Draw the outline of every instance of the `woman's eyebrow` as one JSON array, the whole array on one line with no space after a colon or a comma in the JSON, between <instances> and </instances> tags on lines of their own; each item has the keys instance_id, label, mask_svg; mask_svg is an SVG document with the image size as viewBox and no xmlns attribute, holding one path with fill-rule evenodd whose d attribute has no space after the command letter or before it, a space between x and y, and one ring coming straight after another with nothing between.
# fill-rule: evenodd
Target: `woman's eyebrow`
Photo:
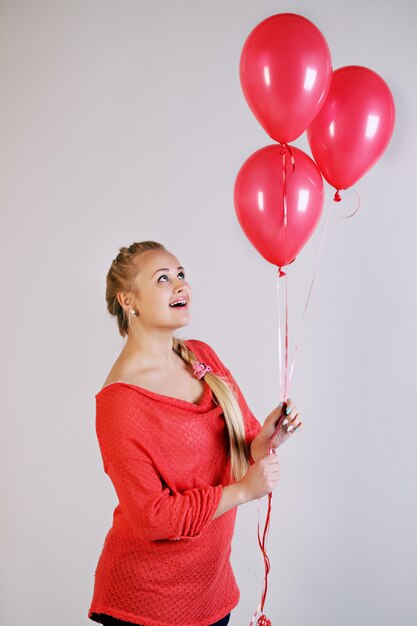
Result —
<instances>
[{"instance_id":1,"label":"woman's eyebrow","mask_svg":"<svg viewBox=\"0 0 417 626\"><path fill-rule=\"evenodd\" d=\"M162 270L166 271L170 271L170 268L158 268L160 269L156 270L152 276L153 277L158 271L162 271ZM181 266L179 266L178 265L177 270L183 270L185 269Z\"/></svg>"}]
</instances>

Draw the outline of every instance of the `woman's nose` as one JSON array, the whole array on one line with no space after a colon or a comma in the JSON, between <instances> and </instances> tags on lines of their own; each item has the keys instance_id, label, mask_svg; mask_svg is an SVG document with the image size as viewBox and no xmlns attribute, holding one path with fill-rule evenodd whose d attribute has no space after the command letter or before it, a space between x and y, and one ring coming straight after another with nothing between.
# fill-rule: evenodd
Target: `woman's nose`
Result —
<instances>
[{"instance_id":1,"label":"woman's nose","mask_svg":"<svg viewBox=\"0 0 417 626\"><path fill-rule=\"evenodd\" d=\"M188 291L185 287L184 282L182 279L179 284L175 287L175 292L181 294L184 292L188 293L190 289L188 286Z\"/></svg>"}]
</instances>

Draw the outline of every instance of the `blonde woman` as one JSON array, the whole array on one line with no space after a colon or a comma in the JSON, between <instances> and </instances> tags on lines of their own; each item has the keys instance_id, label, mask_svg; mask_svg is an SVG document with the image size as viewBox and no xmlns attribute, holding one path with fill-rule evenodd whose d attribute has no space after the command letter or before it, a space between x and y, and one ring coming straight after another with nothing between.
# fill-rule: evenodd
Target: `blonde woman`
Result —
<instances>
[{"instance_id":1,"label":"blonde woman","mask_svg":"<svg viewBox=\"0 0 417 626\"><path fill-rule=\"evenodd\" d=\"M119 501L96 568L93 597L88 614L89 618L104 625L181 626L226 626L239 599L239 592L230 563L231 546L237 506L273 492L279 479L279 462L277 454L268 454L270 440L279 421L282 427L273 442L274 450L302 426L300 415L288 399L285 414L281 406L275 408L261 426L250 410L235 380L211 346L198 339L180 340L173 332L189 323L192 293L183 268L177 258L158 242L144 241L120 249L107 274L106 296L108 311L117 318L119 331L126 341L102 388L96 395L96 429L104 467L114 486Z\"/></svg>"}]
</instances>

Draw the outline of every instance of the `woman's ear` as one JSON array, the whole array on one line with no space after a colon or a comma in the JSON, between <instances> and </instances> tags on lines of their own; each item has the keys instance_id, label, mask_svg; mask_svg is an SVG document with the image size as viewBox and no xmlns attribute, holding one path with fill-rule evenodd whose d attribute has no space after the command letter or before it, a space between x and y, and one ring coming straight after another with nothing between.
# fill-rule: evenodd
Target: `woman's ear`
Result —
<instances>
[{"instance_id":1,"label":"woman's ear","mask_svg":"<svg viewBox=\"0 0 417 626\"><path fill-rule=\"evenodd\" d=\"M133 295L129 292L118 292L117 294L117 298L119 303L126 311L132 306L134 302L132 296Z\"/></svg>"}]
</instances>

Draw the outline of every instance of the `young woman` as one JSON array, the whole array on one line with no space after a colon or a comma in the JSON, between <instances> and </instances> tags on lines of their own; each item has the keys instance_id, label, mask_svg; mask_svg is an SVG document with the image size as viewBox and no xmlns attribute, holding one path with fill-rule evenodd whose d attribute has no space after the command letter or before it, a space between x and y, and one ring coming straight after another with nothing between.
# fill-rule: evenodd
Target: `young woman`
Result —
<instances>
[{"instance_id":1,"label":"young woman","mask_svg":"<svg viewBox=\"0 0 417 626\"><path fill-rule=\"evenodd\" d=\"M285 413L280 405L272 411L262 427L250 410L235 380L211 346L198 339L181 340L173 335L176 329L186 326L190 319L191 289L178 259L157 242L145 241L121 248L107 275L106 298L109 312L117 318L120 334L127 339L102 388L96 395L96 429L105 471L113 483L119 502L113 513L113 524L106 537L95 574L94 591L88 617L104 625L181 626L226 625L239 599L239 592L230 563L231 546L237 506L265 495L275 489L279 476L278 455L268 453L274 431L280 420L282 428L271 444L274 450L302 426L300 415L289 399Z\"/></svg>"}]
</instances>

